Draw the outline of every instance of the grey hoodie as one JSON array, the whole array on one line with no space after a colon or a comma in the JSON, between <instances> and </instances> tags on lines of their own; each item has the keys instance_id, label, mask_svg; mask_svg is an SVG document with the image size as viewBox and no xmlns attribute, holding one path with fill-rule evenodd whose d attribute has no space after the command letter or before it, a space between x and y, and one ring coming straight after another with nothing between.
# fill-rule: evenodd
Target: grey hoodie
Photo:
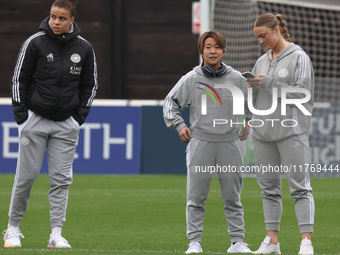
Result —
<instances>
[{"instance_id":1,"label":"grey hoodie","mask_svg":"<svg viewBox=\"0 0 340 255\"><path fill-rule=\"evenodd\" d=\"M190 107L190 128L192 137L202 140L214 142L219 142L235 140L239 140L239 126L244 124L238 120L238 116L233 114L233 98L231 92L224 86L227 84L236 86L244 95L245 91L245 80L242 75L231 67L224 64L227 68L226 73L218 77L207 78L203 73L200 66L197 66L181 78L165 98L163 108L163 117L168 128L175 129L179 132L186 124L181 116L181 113L187 105ZM245 99L242 102L247 117L250 119L251 115L246 105L244 105ZM206 113L204 111L205 107Z\"/></svg>"},{"instance_id":2,"label":"grey hoodie","mask_svg":"<svg viewBox=\"0 0 340 255\"><path fill-rule=\"evenodd\" d=\"M264 124L262 127L259 120L256 124L257 127L253 127L253 134L254 138L264 141L271 141L284 139L296 135L308 134L310 127L311 116L306 115L294 104L287 104L286 109L286 115L281 115L281 88L302 88L310 91L311 99L307 102L302 104L309 113L312 113L314 101L314 73L311 60L298 44L290 43L273 61L272 56L272 51L270 50L258 59L252 71L253 75L265 74L260 87L254 89L254 105L255 109L262 110L270 109L272 105L272 94L273 88L278 88L278 104L276 109L272 114L264 116L254 115L253 119L262 120ZM288 93L286 98L296 100L306 97L304 93Z\"/></svg>"}]
</instances>

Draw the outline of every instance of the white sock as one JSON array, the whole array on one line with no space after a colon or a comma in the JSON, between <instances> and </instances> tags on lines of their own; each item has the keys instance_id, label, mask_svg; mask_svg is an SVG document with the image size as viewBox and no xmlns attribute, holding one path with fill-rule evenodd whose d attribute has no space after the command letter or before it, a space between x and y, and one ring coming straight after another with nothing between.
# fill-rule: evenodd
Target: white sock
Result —
<instances>
[{"instance_id":1,"label":"white sock","mask_svg":"<svg viewBox=\"0 0 340 255\"><path fill-rule=\"evenodd\" d=\"M19 229L19 227L13 226L9 224L8 225L8 229Z\"/></svg>"},{"instance_id":2,"label":"white sock","mask_svg":"<svg viewBox=\"0 0 340 255\"><path fill-rule=\"evenodd\" d=\"M54 227L53 226L51 235L61 235L61 232L62 228L60 227Z\"/></svg>"}]
</instances>

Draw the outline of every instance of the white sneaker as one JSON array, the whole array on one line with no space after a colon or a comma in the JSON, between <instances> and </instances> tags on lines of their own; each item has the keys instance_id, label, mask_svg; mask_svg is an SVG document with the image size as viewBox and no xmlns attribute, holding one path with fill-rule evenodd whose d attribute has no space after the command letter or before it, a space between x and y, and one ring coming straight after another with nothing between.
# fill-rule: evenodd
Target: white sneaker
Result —
<instances>
[{"instance_id":1,"label":"white sneaker","mask_svg":"<svg viewBox=\"0 0 340 255\"><path fill-rule=\"evenodd\" d=\"M198 253L202 253L203 251L201 247L201 244L198 242L192 242L188 245L189 247L185 254Z\"/></svg>"},{"instance_id":2,"label":"white sneaker","mask_svg":"<svg viewBox=\"0 0 340 255\"><path fill-rule=\"evenodd\" d=\"M60 235L53 235L55 236L50 235L50 237L47 248L71 248L71 247L67 240Z\"/></svg>"},{"instance_id":3,"label":"white sneaker","mask_svg":"<svg viewBox=\"0 0 340 255\"><path fill-rule=\"evenodd\" d=\"M20 228L10 227L8 229L2 232L2 233L4 236L3 241L4 239L4 247L7 248L12 248L21 247L21 243L20 238L25 238L19 229Z\"/></svg>"},{"instance_id":4,"label":"white sneaker","mask_svg":"<svg viewBox=\"0 0 340 255\"><path fill-rule=\"evenodd\" d=\"M231 244L230 248L227 251L227 253L252 253L252 251L248 248L248 244L247 244L243 242L236 242L235 244Z\"/></svg>"},{"instance_id":5,"label":"white sneaker","mask_svg":"<svg viewBox=\"0 0 340 255\"><path fill-rule=\"evenodd\" d=\"M306 238L302 240L300 246L300 250L298 254L299 255L312 255L314 254L314 250L312 244L312 243L306 236Z\"/></svg>"},{"instance_id":6,"label":"white sneaker","mask_svg":"<svg viewBox=\"0 0 340 255\"><path fill-rule=\"evenodd\" d=\"M253 252L253 254L281 254L280 249L280 247L279 242L277 245L271 244L270 243L270 237L268 236L266 236L264 240L261 244L261 245L258 250Z\"/></svg>"}]
</instances>

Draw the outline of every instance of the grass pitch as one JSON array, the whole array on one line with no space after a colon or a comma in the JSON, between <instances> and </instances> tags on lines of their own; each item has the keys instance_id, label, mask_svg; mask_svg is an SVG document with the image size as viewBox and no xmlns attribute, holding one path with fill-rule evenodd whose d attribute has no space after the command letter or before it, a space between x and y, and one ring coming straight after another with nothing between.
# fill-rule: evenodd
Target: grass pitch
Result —
<instances>
[{"instance_id":1,"label":"grass pitch","mask_svg":"<svg viewBox=\"0 0 340 255\"><path fill-rule=\"evenodd\" d=\"M74 175L74 184L70 186L70 191L66 222L64 223L63 236L69 241L73 248L65 250L47 249L47 243L50 232L48 195L49 183L47 175L40 175L33 188L27 211L20 227L25 237L22 241L22 248L10 249L4 249L1 241L0 254L82 254L134 254L138 255L173 254L184 254L187 248L188 241L186 237L185 216L186 194L186 176L170 175L136 175L132 176L114 175ZM340 179L319 179L313 178L312 184L316 207L315 223L313 238L313 244L316 254L340 254L339 238L340 222L339 218L340 212ZM204 222L204 231L202 239L202 247L206 254L225 254L230 244L219 187L218 180L214 177L206 205L206 214ZM246 236L244 241L252 245L251 249L256 250L266 235L262 209L261 193L255 178L245 178L242 196L242 202L245 210ZM287 181L283 179L282 193L283 197L283 212L280 235L281 250L282 254L297 254L300 242L300 236L294 209L294 202L289 194ZM1 174L0 179L0 230L6 229L8 219L7 215L14 175Z\"/></svg>"}]
</instances>

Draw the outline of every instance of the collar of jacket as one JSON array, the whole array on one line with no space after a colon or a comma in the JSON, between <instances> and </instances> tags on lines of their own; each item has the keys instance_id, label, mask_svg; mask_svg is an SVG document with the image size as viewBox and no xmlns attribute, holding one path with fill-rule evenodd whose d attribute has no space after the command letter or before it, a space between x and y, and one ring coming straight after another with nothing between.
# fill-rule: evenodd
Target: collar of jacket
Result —
<instances>
[{"instance_id":1,"label":"collar of jacket","mask_svg":"<svg viewBox=\"0 0 340 255\"><path fill-rule=\"evenodd\" d=\"M39 29L40 31L44 31L47 35L57 42L61 44L64 44L74 40L80 34L80 30L76 23L74 22L73 22L71 30L69 33L66 33L59 35L54 34L49 24L50 17L48 15L41 23Z\"/></svg>"}]
</instances>

